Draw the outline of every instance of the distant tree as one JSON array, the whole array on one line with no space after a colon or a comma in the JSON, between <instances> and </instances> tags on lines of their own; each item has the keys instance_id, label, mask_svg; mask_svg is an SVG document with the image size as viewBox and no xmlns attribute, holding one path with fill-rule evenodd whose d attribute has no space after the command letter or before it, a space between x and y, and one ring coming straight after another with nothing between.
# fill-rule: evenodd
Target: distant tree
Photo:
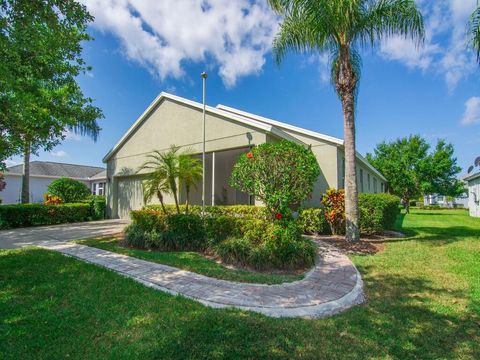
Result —
<instances>
[{"instance_id":1,"label":"distant tree","mask_svg":"<svg viewBox=\"0 0 480 360\"><path fill-rule=\"evenodd\" d=\"M77 81L77 76L89 70L82 58L82 42L92 40L87 33L87 24L94 19L87 11L85 6L73 0L0 0L0 119L0 141L7 142L8 149L7 156L13 153L21 153L24 157L24 173L22 183L22 203L29 202L29 166L31 154L41 149L48 151L64 139L66 129L96 139L100 130L96 120L103 115L100 109L92 105L92 99L85 97ZM6 155L0 153L0 160Z\"/></svg>"},{"instance_id":2,"label":"distant tree","mask_svg":"<svg viewBox=\"0 0 480 360\"><path fill-rule=\"evenodd\" d=\"M477 61L479 61L480 63L480 6L478 0L477 3L477 7L475 10L472 14L470 20L470 38L471 44L477 56Z\"/></svg>"},{"instance_id":3,"label":"distant tree","mask_svg":"<svg viewBox=\"0 0 480 360\"><path fill-rule=\"evenodd\" d=\"M341 101L344 121L345 183L346 241L359 241L359 221L358 192L356 178L355 108L361 69L361 56L359 50L368 46L373 48L391 35L409 37L421 44L424 37L423 18L413 0L268 0L274 11L283 18L279 31L273 43L273 51L277 61L281 61L289 50L304 52L308 51L326 53L331 56L331 81Z\"/></svg>"},{"instance_id":4,"label":"distant tree","mask_svg":"<svg viewBox=\"0 0 480 360\"><path fill-rule=\"evenodd\" d=\"M452 144L446 144L444 140L439 140L433 152L429 153L430 146L425 139L418 135L413 135L407 138L398 139L390 143L383 142L377 145L373 154L367 154L368 161L386 177L390 191L402 199L408 213L410 200L429 193L436 193L444 195L455 196L459 194L462 187L455 176L462 170L457 165L456 160L453 156L454 150Z\"/></svg>"},{"instance_id":5,"label":"distant tree","mask_svg":"<svg viewBox=\"0 0 480 360\"><path fill-rule=\"evenodd\" d=\"M63 203L73 203L84 200L90 196L91 192L87 185L79 181L69 178L63 177L53 181L48 185L47 190L49 195L57 196L61 199Z\"/></svg>"}]
</instances>

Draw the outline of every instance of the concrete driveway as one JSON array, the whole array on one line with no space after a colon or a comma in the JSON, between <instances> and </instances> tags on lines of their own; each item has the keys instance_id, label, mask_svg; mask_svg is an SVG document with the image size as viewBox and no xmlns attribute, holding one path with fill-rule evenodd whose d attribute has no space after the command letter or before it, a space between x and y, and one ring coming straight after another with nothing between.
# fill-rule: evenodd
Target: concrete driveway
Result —
<instances>
[{"instance_id":1,"label":"concrete driveway","mask_svg":"<svg viewBox=\"0 0 480 360\"><path fill-rule=\"evenodd\" d=\"M113 235L122 232L129 223L129 220L124 220L115 219L113 220L106 220L78 223L64 224L58 225L34 227L5 230L0 230L0 249L9 249L18 248L26 246L33 246L40 242L48 240L67 241L80 239Z\"/></svg>"}]
</instances>

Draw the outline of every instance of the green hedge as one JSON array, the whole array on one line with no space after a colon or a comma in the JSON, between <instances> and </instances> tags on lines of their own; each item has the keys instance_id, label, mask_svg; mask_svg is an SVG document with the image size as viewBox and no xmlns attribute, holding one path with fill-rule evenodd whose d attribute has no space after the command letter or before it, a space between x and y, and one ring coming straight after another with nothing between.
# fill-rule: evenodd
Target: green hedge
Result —
<instances>
[{"instance_id":1,"label":"green hedge","mask_svg":"<svg viewBox=\"0 0 480 360\"><path fill-rule=\"evenodd\" d=\"M203 219L195 213L187 214L172 214L166 215L162 212L151 207L131 212L132 223L126 230L125 242L129 246L171 251L192 250L206 250L220 257L223 261L261 269L303 269L313 265L315 257L315 248L312 242L301 237L301 231L295 222L287 222L282 225L274 224L265 220L246 217L221 215L217 216L210 215Z\"/></svg>"},{"instance_id":2,"label":"green hedge","mask_svg":"<svg viewBox=\"0 0 480 360\"><path fill-rule=\"evenodd\" d=\"M266 208L262 206L242 205L219 205L217 206L205 206L205 212L207 216L228 216L246 218L266 219L269 216ZM189 213L192 214L201 215L202 207L198 205L189 205ZM162 209L160 205L149 205L144 208L149 209L163 213ZM176 213L176 209L174 205L165 205L167 211L170 215ZM181 213L185 213L185 205L179 205Z\"/></svg>"},{"instance_id":3,"label":"green hedge","mask_svg":"<svg viewBox=\"0 0 480 360\"><path fill-rule=\"evenodd\" d=\"M361 193L359 196L360 224L360 229L362 234L370 235L375 234L383 234L385 230L392 229L395 223L397 217L400 212L400 199L396 196L382 193L380 194Z\"/></svg>"},{"instance_id":4,"label":"green hedge","mask_svg":"<svg viewBox=\"0 0 480 360\"><path fill-rule=\"evenodd\" d=\"M38 204L27 204L5 205L0 206L0 229L34 226L39 225L49 225L73 222L80 222L90 220L92 216L90 204L80 203L72 204L50 205Z\"/></svg>"}]
</instances>

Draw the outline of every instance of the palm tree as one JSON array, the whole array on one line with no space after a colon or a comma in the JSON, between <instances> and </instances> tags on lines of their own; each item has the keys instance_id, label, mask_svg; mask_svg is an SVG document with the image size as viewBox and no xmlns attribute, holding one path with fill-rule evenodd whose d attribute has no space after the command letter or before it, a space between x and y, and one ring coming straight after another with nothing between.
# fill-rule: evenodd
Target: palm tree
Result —
<instances>
[{"instance_id":1,"label":"palm tree","mask_svg":"<svg viewBox=\"0 0 480 360\"><path fill-rule=\"evenodd\" d=\"M156 170L148 174L147 178L142 182L144 197L144 202L146 203L151 200L156 195L161 205L164 214L168 214L164 203L164 195L170 192L169 186L167 182L167 177L165 171L162 169Z\"/></svg>"},{"instance_id":2,"label":"palm tree","mask_svg":"<svg viewBox=\"0 0 480 360\"><path fill-rule=\"evenodd\" d=\"M200 159L193 157L191 151L187 150L179 156L179 182L181 187L185 187L186 199L186 207L185 211L188 215L189 198L190 192L192 186L196 187L198 183L202 178L203 172L202 163Z\"/></svg>"},{"instance_id":3,"label":"palm tree","mask_svg":"<svg viewBox=\"0 0 480 360\"><path fill-rule=\"evenodd\" d=\"M361 61L359 50L369 45L373 47L388 35L396 35L409 36L419 44L424 40L423 18L413 0L268 0L274 11L284 18L273 44L273 50L276 61L280 63L289 50L304 52L311 51L330 54L331 60L331 77L332 83L341 101L344 120L345 184L346 241L359 241L358 208L358 193L356 179L355 112L356 96L360 77Z\"/></svg>"},{"instance_id":4,"label":"palm tree","mask_svg":"<svg viewBox=\"0 0 480 360\"><path fill-rule=\"evenodd\" d=\"M137 172L144 170L153 170L149 178L147 178L147 186L143 189L148 191L144 194L148 199L149 192L155 192L155 185L160 191L160 195L166 192L171 193L174 199L177 213L180 213L178 201L178 194L177 179L179 175L179 147L173 145L165 152L161 152L156 150L147 156L147 160L140 168ZM152 177L157 177L157 180L151 180ZM165 210L164 204L162 204L164 212ZM163 195L161 201L163 203ZM149 185L148 182L152 182Z\"/></svg>"},{"instance_id":5,"label":"palm tree","mask_svg":"<svg viewBox=\"0 0 480 360\"><path fill-rule=\"evenodd\" d=\"M480 62L480 2L477 2L477 7L471 16L470 23L471 43L477 56L477 61Z\"/></svg>"}]
</instances>

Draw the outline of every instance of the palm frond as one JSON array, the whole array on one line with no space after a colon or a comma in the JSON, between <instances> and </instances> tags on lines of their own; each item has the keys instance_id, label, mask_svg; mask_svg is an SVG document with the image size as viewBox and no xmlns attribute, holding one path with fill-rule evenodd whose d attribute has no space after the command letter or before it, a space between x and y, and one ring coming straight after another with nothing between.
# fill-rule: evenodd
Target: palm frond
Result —
<instances>
[{"instance_id":1,"label":"palm frond","mask_svg":"<svg viewBox=\"0 0 480 360\"><path fill-rule=\"evenodd\" d=\"M365 12L358 22L351 30L351 38L357 40L361 46L367 45L374 46L379 41L387 37L394 35L399 35L410 38L420 45L423 43L425 36L423 16L418 9L414 0L378 0L368 7L365 8Z\"/></svg>"},{"instance_id":2,"label":"palm frond","mask_svg":"<svg viewBox=\"0 0 480 360\"><path fill-rule=\"evenodd\" d=\"M470 38L471 44L477 56L477 60L480 64L480 6L478 6L472 14L470 20L470 25L469 23L470 31Z\"/></svg>"}]
</instances>

